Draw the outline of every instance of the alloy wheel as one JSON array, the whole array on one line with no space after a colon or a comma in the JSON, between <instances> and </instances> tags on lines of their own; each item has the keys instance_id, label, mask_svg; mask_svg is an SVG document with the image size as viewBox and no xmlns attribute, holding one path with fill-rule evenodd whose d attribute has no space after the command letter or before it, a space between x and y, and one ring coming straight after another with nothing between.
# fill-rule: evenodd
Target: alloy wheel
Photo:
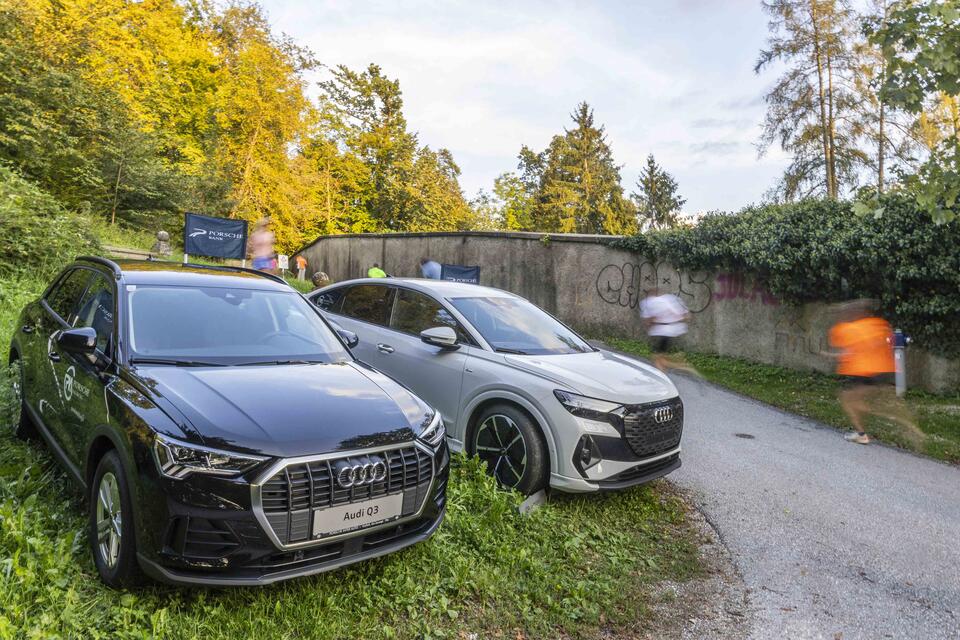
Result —
<instances>
[{"instance_id":1,"label":"alloy wheel","mask_svg":"<svg viewBox=\"0 0 960 640\"><path fill-rule=\"evenodd\" d=\"M487 463L488 470L504 487L516 487L521 481L526 470L527 458L526 445L519 427L510 417L502 414L495 414L486 418L479 426L475 440L475 451L479 458Z\"/></svg>"},{"instance_id":2,"label":"alloy wheel","mask_svg":"<svg viewBox=\"0 0 960 640\"><path fill-rule=\"evenodd\" d=\"M22 383L22 379L23 375L21 365L19 361L15 361L14 368L12 375L12 385L14 405L13 412L11 416L11 425L15 432L21 420L21 414L23 410Z\"/></svg>"},{"instance_id":3,"label":"alloy wheel","mask_svg":"<svg viewBox=\"0 0 960 640\"><path fill-rule=\"evenodd\" d=\"M96 511L97 533L98 550L102 560L108 568L113 569L118 562L122 532L122 524L121 501L118 481L114 474L108 470L101 478L97 493L98 495Z\"/></svg>"}]
</instances>

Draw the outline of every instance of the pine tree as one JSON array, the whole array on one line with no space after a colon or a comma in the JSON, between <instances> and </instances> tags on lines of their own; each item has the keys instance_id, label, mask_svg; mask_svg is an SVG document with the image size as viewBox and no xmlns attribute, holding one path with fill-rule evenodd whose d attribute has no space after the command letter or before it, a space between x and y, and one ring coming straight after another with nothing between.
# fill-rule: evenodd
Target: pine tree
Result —
<instances>
[{"instance_id":1,"label":"pine tree","mask_svg":"<svg viewBox=\"0 0 960 640\"><path fill-rule=\"evenodd\" d=\"M527 184L536 185L533 205L530 214L532 226L541 231L589 233L598 234L628 234L636 229L631 203L623 196L619 166L615 164L603 127L595 125L592 109L583 101L570 116L575 126L554 137L545 151L537 155L525 146L521 151L520 158L521 179Z\"/></svg>"},{"instance_id":2,"label":"pine tree","mask_svg":"<svg viewBox=\"0 0 960 640\"><path fill-rule=\"evenodd\" d=\"M654 157L651 153L647 158L646 167L642 170L637 183L638 191L630 195L636 206L640 225L643 230L660 229L676 226L679 220L678 213L687 200L678 195L678 187L674 178L660 166L656 162Z\"/></svg>"}]
</instances>

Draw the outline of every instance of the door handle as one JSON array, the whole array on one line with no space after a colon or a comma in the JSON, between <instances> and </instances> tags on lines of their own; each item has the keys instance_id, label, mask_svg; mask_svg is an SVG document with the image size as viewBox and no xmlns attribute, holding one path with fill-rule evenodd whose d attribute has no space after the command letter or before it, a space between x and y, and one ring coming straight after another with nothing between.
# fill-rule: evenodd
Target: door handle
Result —
<instances>
[{"instance_id":1,"label":"door handle","mask_svg":"<svg viewBox=\"0 0 960 640\"><path fill-rule=\"evenodd\" d=\"M23 325L21 329L22 333L26 334L30 334L34 332L34 328L30 325Z\"/></svg>"},{"instance_id":2,"label":"door handle","mask_svg":"<svg viewBox=\"0 0 960 640\"><path fill-rule=\"evenodd\" d=\"M61 360L61 356L56 352L49 352L48 355L49 359L53 362L60 362Z\"/></svg>"},{"instance_id":3,"label":"door handle","mask_svg":"<svg viewBox=\"0 0 960 640\"><path fill-rule=\"evenodd\" d=\"M377 349L382 353L388 354L394 352L394 348L392 346L382 343L377 343Z\"/></svg>"}]
</instances>

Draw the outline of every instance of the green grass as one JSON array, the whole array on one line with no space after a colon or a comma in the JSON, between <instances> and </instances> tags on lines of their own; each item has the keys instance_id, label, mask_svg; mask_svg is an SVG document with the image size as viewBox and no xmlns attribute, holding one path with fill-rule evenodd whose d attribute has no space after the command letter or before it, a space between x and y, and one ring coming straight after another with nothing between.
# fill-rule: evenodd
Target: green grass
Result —
<instances>
[{"instance_id":1,"label":"green grass","mask_svg":"<svg viewBox=\"0 0 960 640\"><path fill-rule=\"evenodd\" d=\"M718 355L688 352L684 354L687 360L709 381L788 411L844 429L850 429L851 425L842 410L837 399L842 384L838 377L814 372L805 372ZM885 420L871 419L868 425L869 432L879 440L950 462L960 463L960 394L939 396L918 391L907 391L906 401L916 418L920 429L929 437L919 446L905 437L900 427ZM645 341L616 338L604 338L604 342L616 349L640 356L650 356L649 347Z\"/></svg>"},{"instance_id":2,"label":"green grass","mask_svg":"<svg viewBox=\"0 0 960 640\"><path fill-rule=\"evenodd\" d=\"M498 490L476 461L454 458L446 521L432 538L405 551L342 570L269 587L231 590L184 589L158 586L123 593L105 588L96 577L85 534L84 501L41 443L20 441L11 436L12 396L8 379L0 384L0 638L390 638L460 638L474 632L480 637L528 638L593 637L609 631L629 633L643 625L651 584L663 580L686 581L700 572L695 533L687 525L684 503L658 484L608 495L556 496L528 517L518 514L519 495ZM7 345L19 309L42 290L47 281L28 276L0 281L0 341Z\"/></svg>"},{"instance_id":3,"label":"green grass","mask_svg":"<svg viewBox=\"0 0 960 640\"><path fill-rule=\"evenodd\" d=\"M88 554L80 496L41 446L17 441L5 432L0 439L0 591L4 602L0 612L0 637L141 638L426 638L459 637L462 630L489 637L501 632L507 637L593 636L605 627L632 629L643 620L648 587L657 580L688 580L699 571L691 532L686 529L683 504L649 486L612 495L556 498L529 516L518 515L519 496L497 490L475 460L455 459L446 521L431 539L402 552L339 571L267 587L230 590L181 589L156 585L129 592L114 591L100 585Z\"/></svg>"}]
</instances>

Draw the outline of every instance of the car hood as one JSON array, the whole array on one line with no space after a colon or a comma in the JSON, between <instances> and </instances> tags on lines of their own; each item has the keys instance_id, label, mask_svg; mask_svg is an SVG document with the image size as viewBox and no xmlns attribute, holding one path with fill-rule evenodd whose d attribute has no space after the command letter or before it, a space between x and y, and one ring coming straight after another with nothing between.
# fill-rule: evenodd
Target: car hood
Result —
<instances>
[{"instance_id":1,"label":"car hood","mask_svg":"<svg viewBox=\"0 0 960 640\"><path fill-rule=\"evenodd\" d=\"M425 403L390 378L359 362L325 364L206 367L141 366L135 371L145 385L174 405L189 424L184 426L188 435L200 439L206 446L279 457L291 457L370 447L410 441L420 432L425 418L433 412Z\"/></svg>"},{"instance_id":2,"label":"car hood","mask_svg":"<svg viewBox=\"0 0 960 640\"><path fill-rule=\"evenodd\" d=\"M506 360L512 365L553 381L561 388L587 396L625 404L640 404L678 396L678 391L669 378L652 366L608 351L601 350L596 352L556 355L505 356Z\"/></svg>"}]
</instances>

